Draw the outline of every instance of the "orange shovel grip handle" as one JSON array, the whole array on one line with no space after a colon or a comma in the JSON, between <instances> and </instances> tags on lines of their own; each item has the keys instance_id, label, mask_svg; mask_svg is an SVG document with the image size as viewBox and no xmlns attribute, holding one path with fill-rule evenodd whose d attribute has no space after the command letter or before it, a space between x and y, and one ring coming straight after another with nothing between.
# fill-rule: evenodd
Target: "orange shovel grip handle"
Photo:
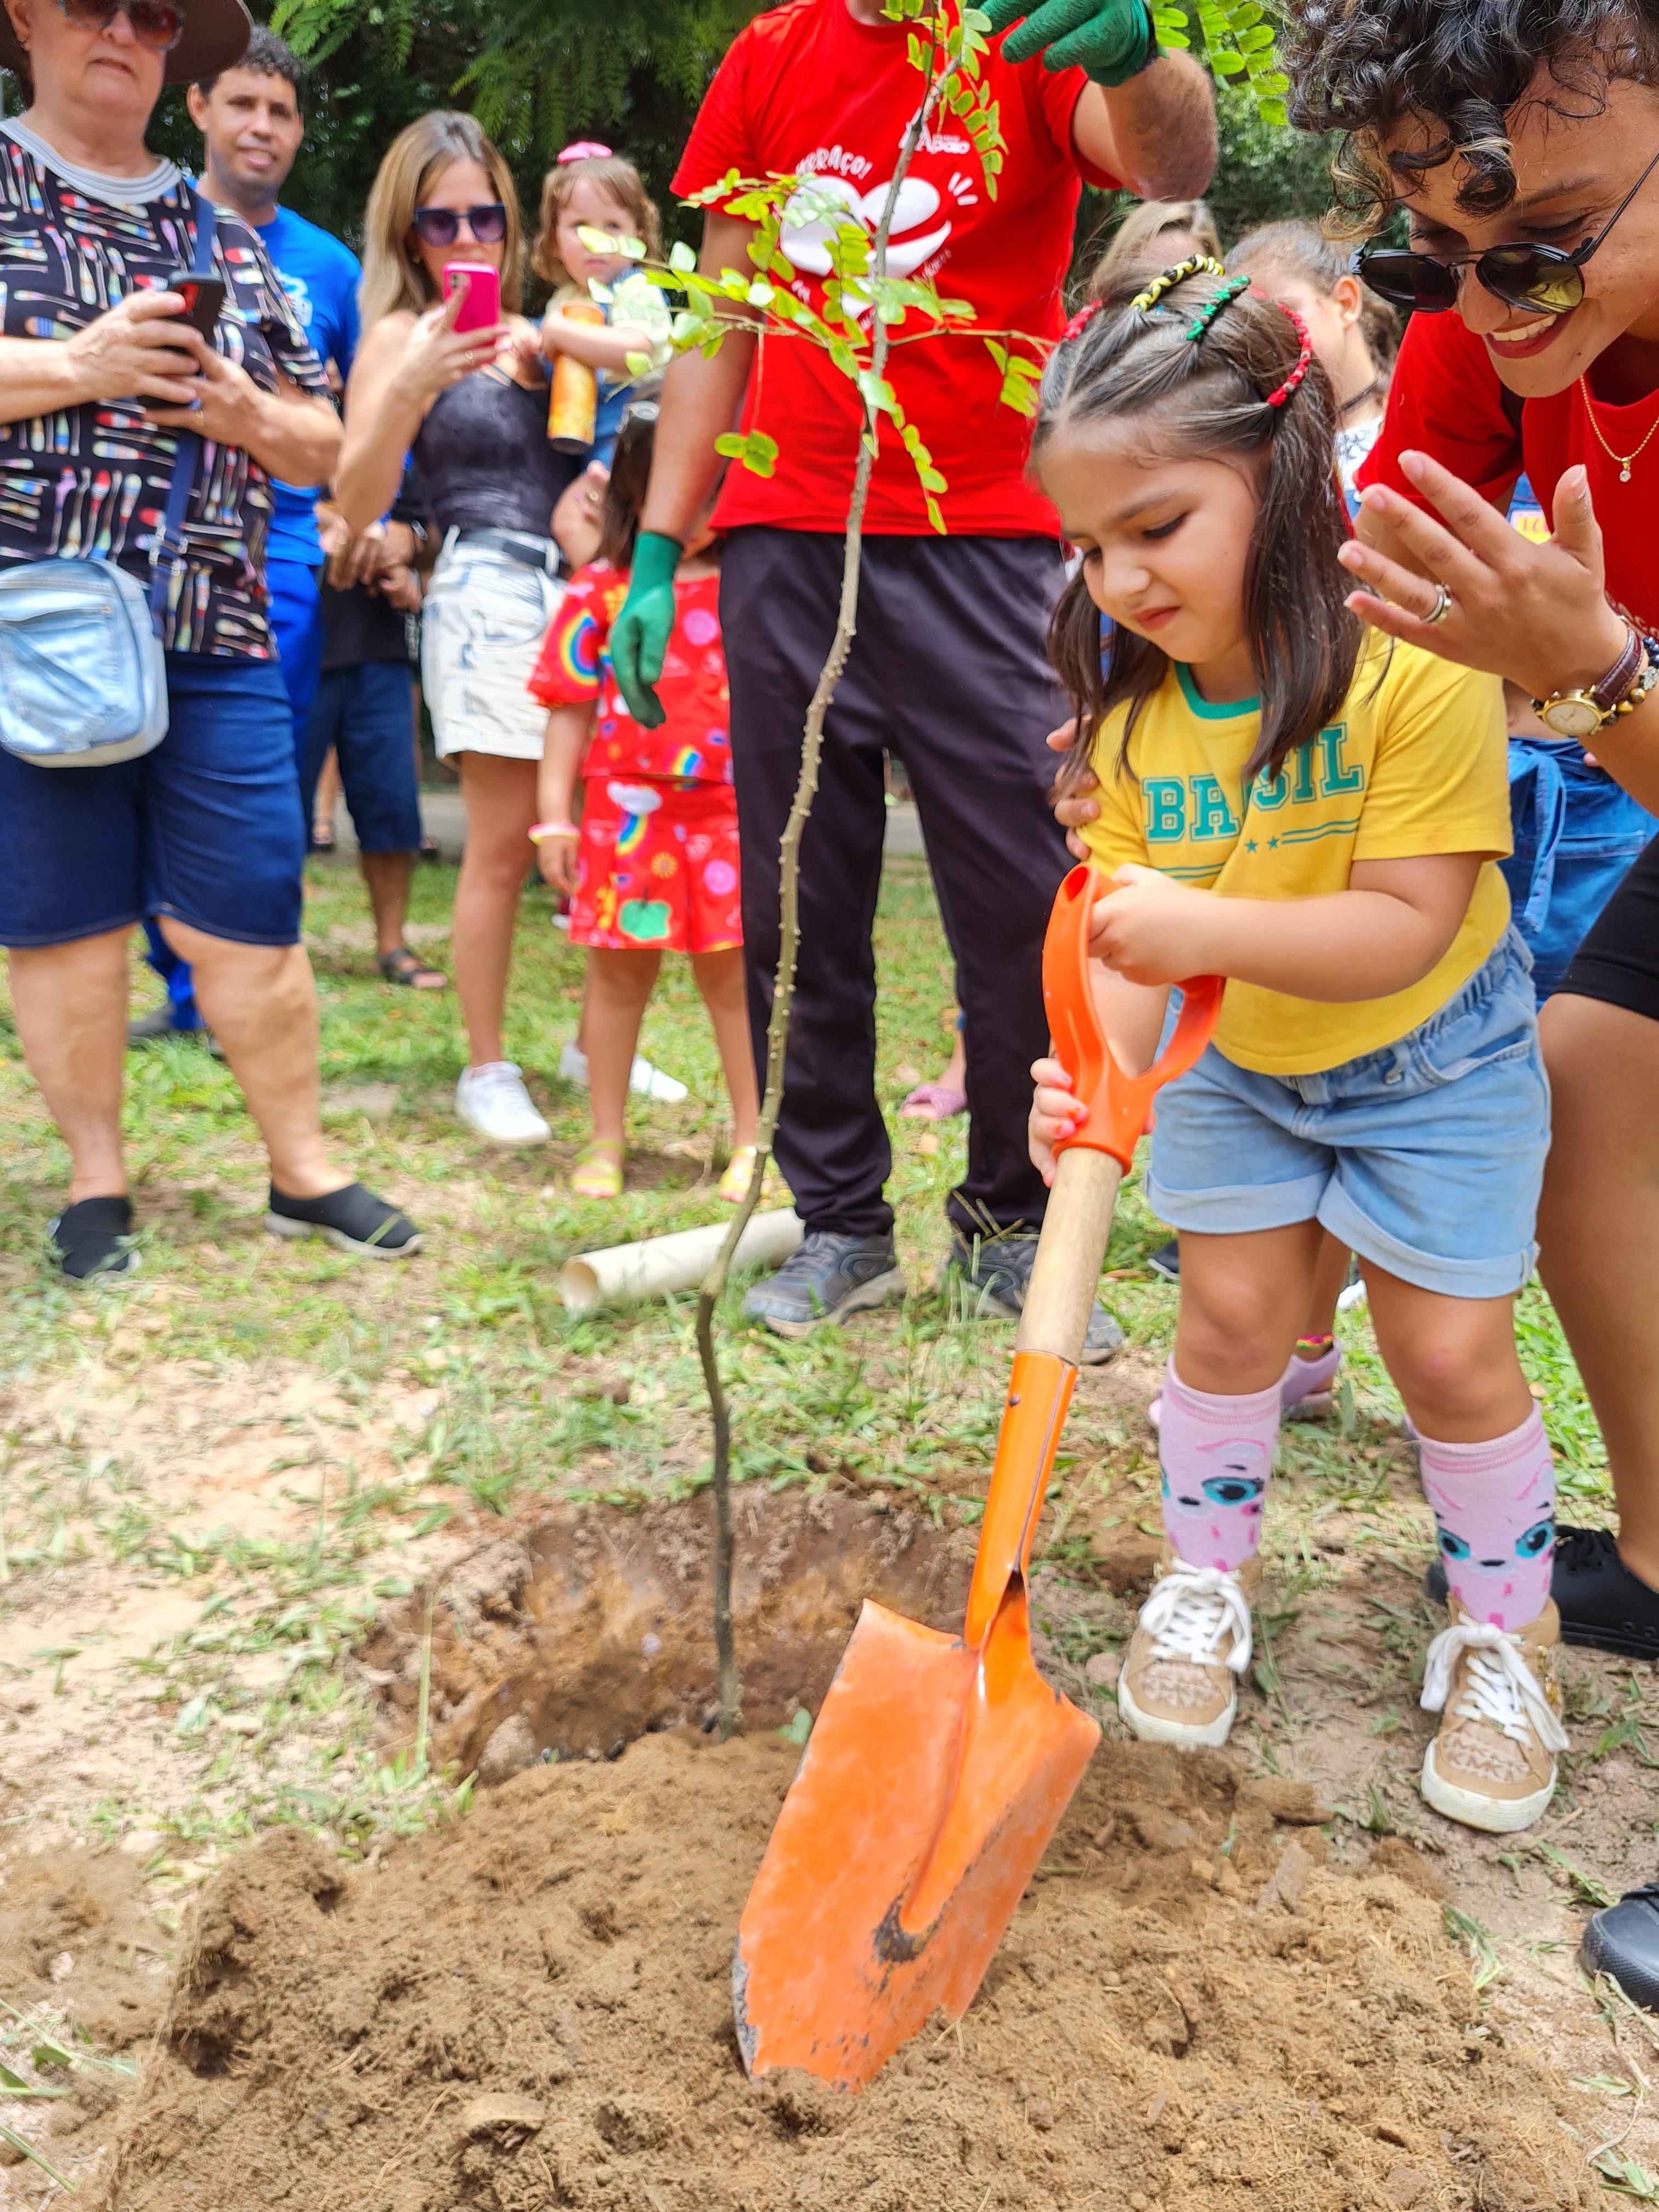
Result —
<instances>
[{"instance_id":1,"label":"orange shovel grip handle","mask_svg":"<svg viewBox=\"0 0 1659 2212\"><path fill-rule=\"evenodd\" d=\"M1155 1091L1188 1070L1208 1046L1218 1018L1224 979L1206 975L1183 982L1182 1011L1167 1047L1153 1065L1139 1076L1127 1076L1115 1061L1100 1021L1090 980L1088 945L1092 906L1103 890L1093 869L1085 864L1070 872L1058 892L1045 938L1042 973L1045 1007L1057 1055L1072 1077L1076 1097L1088 1109L1086 1121L1054 1146L1056 1154L1078 1145L1109 1153L1127 1172L1136 1144L1146 1127Z\"/></svg>"}]
</instances>

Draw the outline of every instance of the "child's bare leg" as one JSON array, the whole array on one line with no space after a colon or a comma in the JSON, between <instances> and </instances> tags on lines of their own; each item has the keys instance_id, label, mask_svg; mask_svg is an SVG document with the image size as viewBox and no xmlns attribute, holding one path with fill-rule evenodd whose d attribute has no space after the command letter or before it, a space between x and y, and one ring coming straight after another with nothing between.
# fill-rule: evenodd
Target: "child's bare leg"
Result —
<instances>
[{"instance_id":1,"label":"child's bare leg","mask_svg":"<svg viewBox=\"0 0 1659 2212\"><path fill-rule=\"evenodd\" d=\"M741 947L692 955L693 972L714 1028L732 1112L734 1150L756 1143L758 1116L758 1093L748 1020L743 954Z\"/></svg>"},{"instance_id":2,"label":"child's bare leg","mask_svg":"<svg viewBox=\"0 0 1659 2212\"><path fill-rule=\"evenodd\" d=\"M624 1140L624 1115L629 1075L643 1015L657 979L661 956L653 951L595 948L590 950L583 1015L594 1138L621 1146Z\"/></svg>"},{"instance_id":3,"label":"child's bare leg","mask_svg":"<svg viewBox=\"0 0 1659 2212\"><path fill-rule=\"evenodd\" d=\"M1349 1249L1327 1231L1322 1237L1316 1261L1313 1288L1306 1325L1301 1333L1301 1340L1312 1344L1322 1344L1334 1334L1338 1300L1346 1284L1351 1256Z\"/></svg>"},{"instance_id":4,"label":"child's bare leg","mask_svg":"<svg viewBox=\"0 0 1659 2212\"><path fill-rule=\"evenodd\" d=\"M1181 1232L1181 1302L1173 1364L1182 1381L1194 1390L1224 1396L1254 1394L1278 1382L1308 1315L1323 1230L1313 1220L1279 1229L1229 1237Z\"/></svg>"},{"instance_id":5,"label":"child's bare leg","mask_svg":"<svg viewBox=\"0 0 1659 2212\"><path fill-rule=\"evenodd\" d=\"M1466 1300L1419 1289L1362 1260L1371 1317L1382 1358L1415 1425L1425 1436L1455 1444L1482 1443L1514 1429L1535 1410L1515 1350L1512 1297Z\"/></svg>"}]
</instances>

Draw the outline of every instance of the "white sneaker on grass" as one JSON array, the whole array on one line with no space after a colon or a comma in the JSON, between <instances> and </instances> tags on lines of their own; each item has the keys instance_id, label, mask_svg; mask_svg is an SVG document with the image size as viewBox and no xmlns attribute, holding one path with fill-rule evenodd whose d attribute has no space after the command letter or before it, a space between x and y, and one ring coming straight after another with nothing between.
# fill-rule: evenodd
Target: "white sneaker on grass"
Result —
<instances>
[{"instance_id":1,"label":"white sneaker on grass","mask_svg":"<svg viewBox=\"0 0 1659 2212\"><path fill-rule=\"evenodd\" d=\"M678 1103L688 1097L687 1085L658 1068L641 1055L635 1054L632 1063L629 1087L632 1093L661 1103ZM582 1090L590 1088L587 1054L573 1041L562 1047L558 1069L561 1078Z\"/></svg>"},{"instance_id":2,"label":"white sneaker on grass","mask_svg":"<svg viewBox=\"0 0 1659 2212\"><path fill-rule=\"evenodd\" d=\"M550 1126L532 1103L516 1063L500 1061L466 1068L458 1082L455 1102L457 1115L472 1129L490 1142L505 1146L543 1143L551 1135Z\"/></svg>"}]
</instances>

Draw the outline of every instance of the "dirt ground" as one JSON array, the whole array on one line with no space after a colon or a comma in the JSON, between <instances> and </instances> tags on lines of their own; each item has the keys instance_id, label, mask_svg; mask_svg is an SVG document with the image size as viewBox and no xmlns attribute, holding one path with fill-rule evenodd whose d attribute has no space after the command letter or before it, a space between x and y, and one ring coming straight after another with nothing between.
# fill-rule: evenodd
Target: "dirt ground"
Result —
<instances>
[{"instance_id":1,"label":"dirt ground","mask_svg":"<svg viewBox=\"0 0 1659 2212\"><path fill-rule=\"evenodd\" d=\"M1577 1984L1572 1955L1593 1885L1638 1879L1651 1833L1631 1823L1642 1734L1570 1779L1541 1829L1509 1843L1471 1837L1429 1814L1409 1785L1429 1723L1400 1692L1430 1618L1413 1594L1419 1560L1358 1545L1332 1516L1317 1602L1267 1601L1266 1657L1229 1750L1188 1759L1121 1740L1109 1694L1152 1541L1139 1526L1095 1532L1086 1576L1049 1565L1033 1589L1045 1669L1106 1725L1107 1737L966 2020L927 2032L859 2100L835 2100L799 2076L746 2082L730 2027L731 1934L798 1751L781 1730L817 1703L864 1593L944 1626L959 1613L974 1534L836 1487L739 1494L738 1645L748 1686L745 1736L714 1745L706 1638L707 1504L554 1512L475 1545L377 1622L356 1662L393 1744L419 1726L422 1680L434 1750L478 1769L486 1786L468 1817L349 1869L295 1829L272 1831L215 1874L171 1944L149 1911L134 1854L85 1849L13 1861L0 1906L0 1990L137 2064L136 2082L85 2064L28 2075L67 2088L38 2139L98 2212L527 2212L580 2205L635 2212L988 2212L999 2206L1131 2212L1543 2212L1601 2195L1589 2158L1652 2151L1643 2103L1655 2042L1646 2022ZM1577 1710L1611 1711L1631 1670L1574 1659ZM0 2170L0 2203L36 2205L57 2194L37 2166Z\"/></svg>"},{"instance_id":2,"label":"dirt ground","mask_svg":"<svg viewBox=\"0 0 1659 2212\"><path fill-rule=\"evenodd\" d=\"M835 2100L800 2076L745 2082L730 2032L729 1934L793 1759L775 1739L714 1746L683 1729L635 1744L617 1762L540 1765L507 1784L472 1820L351 1877L296 1832L275 1832L238 1858L201 1900L152 2063L123 2120L101 2203L118 2212L252 2212L289 2203L312 2212L536 2212L558 2206L765 2212L800 2205L926 2212L997 2206L1176 2212L1429 2206L1515 2212L1587 2205L1590 2194L1544 2068L1485 2026L1468 1975L1444 1942L1436 1879L1407 1845L1385 1838L1359 1870L1328 1869L1311 1790L1241 1777L1236 1762L1112 1745L1102 1750L961 2033L941 2026L911 2046L861 2099Z\"/></svg>"}]
</instances>

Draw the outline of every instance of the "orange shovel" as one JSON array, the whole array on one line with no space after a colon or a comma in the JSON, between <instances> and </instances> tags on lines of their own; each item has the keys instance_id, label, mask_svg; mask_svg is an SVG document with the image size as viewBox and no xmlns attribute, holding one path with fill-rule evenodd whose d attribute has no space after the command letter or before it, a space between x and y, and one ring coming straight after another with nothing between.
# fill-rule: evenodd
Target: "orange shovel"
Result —
<instances>
[{"instance_id":1,"label":"orange shovel","mask_svg":"<svg viewBox=\"0 0 1659 2212\"><path fill-rule=\"evenodd\" d=\"M1018 1331L1013 1367L961 1637L930 1630L866 1601L786 1798L739 1924L732 1969L737 2035L750 2075L797 2067L842 2090L861 2088L938 2008L954 2020L964 2014L1099 1739L1099 1728L1042 1680L1030 1651L1025 1577L1109 1234L1117 1190L1159 1087L1192 1066L1212 1033L1223 986L1216 977L1188 982L1172 1040L1152 1069L1131 1079L1116 1066L1099 1024L1088 978L1087 929L1097 880L1080 866L1061 885L1044 943L1043 996L1058 1054L1090 1109L1086 1121L1063 1142Z\"/></svg>"}]
</instances>

